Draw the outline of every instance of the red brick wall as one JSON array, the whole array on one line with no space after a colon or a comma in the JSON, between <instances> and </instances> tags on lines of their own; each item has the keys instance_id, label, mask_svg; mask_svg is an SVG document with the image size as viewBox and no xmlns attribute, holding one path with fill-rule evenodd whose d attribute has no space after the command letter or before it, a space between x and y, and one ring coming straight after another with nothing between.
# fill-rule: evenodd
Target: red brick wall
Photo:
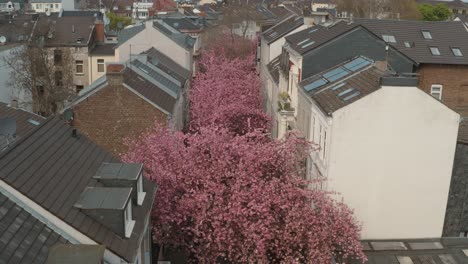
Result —
<instances>
[{"instance_id":1,"label":"red brick wall","mask_svg":"<svg viewBox=\"0 0 468 264\"><path fill-rule=\"evenodd\" d=\"M86 135L93 140L99 145L110 151L115 155L119 155L127 151L127 147L123 143L123 139L129 137L134 138L139 136L148 128L154 125L155 120L164 125L168 124L165 114L123 86L108 86L95 93L74 107L74 118L73 125L78 128L79 132Z\"/></svg>"},{"instance_id":2,"label":"red brick wall","mask_svg":"<svg viewBox=\"0 0 468 264\"><path fill-rule=\"evenodd\" d=\"M430 93L431 85L436 84L443 85L442 94L442 102L463 116L468 116L468 66L444 65L426 64L428 65L421 65L419 71L420 76L419 79L419 87L428 93Z\"/></svg>"}]
</instances>

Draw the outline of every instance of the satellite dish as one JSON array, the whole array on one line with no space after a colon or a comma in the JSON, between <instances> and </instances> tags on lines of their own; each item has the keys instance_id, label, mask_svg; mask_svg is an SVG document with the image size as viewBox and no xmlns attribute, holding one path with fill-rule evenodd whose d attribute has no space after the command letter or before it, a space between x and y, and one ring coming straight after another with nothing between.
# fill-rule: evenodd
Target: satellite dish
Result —
<instances>
[{"instance_id":1,"label":"satellite dish","mask_svg":"<svg viewBox=\"0 0 468 264\"><path fill-rule=\"evenodd\" d=\"M0 36L0 43L2 44L6 43L6 37L4 36Z\"/></svg>"},{"instance_id":2,"label":"satellite dish","mask_svg":"<svg viewBox=\"0 0 468 264\"><path fill-rule=\"evenodd\" d=\"M72 109L67 109L63 112L63 116L64 118L67 122L71 122L74 118L74 114Z\"/></svg>"},{"instance_id":3,"label":"satellite dish","mask_svg":"<svg viewBox=\"0 0 468 264\"><path fill-rule=\"evenodd\" d=\"M50 16L51 14L51 13L48 9L46 12L46 16Z\"/></svg>"},{"instance_id":4,"label":"satellite dish","mask_svg":"<svg viewBox=\"0 0 468 264\"><path fill-rule=\"evenodd\" d=\"M16 122L14 118L10 117L8 117L0 119L0 135L7 136L15 136L16 132Z\"/></svg>"},{"instance_id":5,"label":"satellite dish","mask_svg":"<svg viewBox=\"0 0 468 264\"><path fill-rule=\"evenodd\" d=\"M117 22L116 26L118 30L122 30L124 28L124 24L120 21L118 22Z\"/></svg>"}]
</instances>

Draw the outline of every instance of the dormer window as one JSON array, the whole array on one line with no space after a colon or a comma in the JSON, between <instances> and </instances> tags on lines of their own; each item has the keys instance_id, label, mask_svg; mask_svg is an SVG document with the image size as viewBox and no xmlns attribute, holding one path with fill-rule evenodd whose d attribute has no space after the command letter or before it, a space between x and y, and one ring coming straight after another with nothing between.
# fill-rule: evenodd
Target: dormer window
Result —
<instances>
[{"instance_id":1,"label":"dormer window","mask_svg":"<svg viewBox=\"0 0 468 264\"><path fill-rule=\"evenodd\" d=\"M396 40L394 36L392 35L382 35L383 40L388 43L396 43Z\"/></svg>"},{"instance_id":2,"label":"dormer window","mask_svg":"<svg viewBox=\"0 0 468 264\"><path fill-rule=\"evenodd\" d=\"M124 213L125 229L125 237L130 237L134 226L135 225L135 221L133 220L132 211L132 203L130 199L129 201L126 208Z\"/></svg>"},{"instance_id":3,"label":"dormer window","mask_svg":"<svg viewBox=\"0 0 468 264\"><path fill-rule=\"evenodd\" d=\"M451 49L454 55L454 56L459 57L463 57L463 55L460 49L461 48L457 48L453 47Z\"/></svg>"},{"instance_id":4,"label":"dormer window","mask_svg":"<svg viewBox=\"0 0 468 264\"><path fill-rule=\"evenodd\" d=\"M143 184L143 175L141 174L138 179L137 182L137 203L138 205L142 205L146 194L144 191Z\"/></svg>"},{"instance_id":5,"label":"dormer window","mask_svg":"<svg viewBox=\"0 0 468 264\"><path fill-rule=\"evenodd\" d=\"M430 52L431 50L432 55L436 56L440 56L441 55L439 49L436 47L430 47Z\"/></svg>"},{"instance_id":6,"label":"dormer window","mask_svg":"<svg viewBox=\"0 0 468 264\"><path fill-rule=\"evenodd\" d=\"M424 39L429 40L433 39L432 38L432 36L430 32L431 31L424 30L422 32Z\"/></svg>"}]
</instances>

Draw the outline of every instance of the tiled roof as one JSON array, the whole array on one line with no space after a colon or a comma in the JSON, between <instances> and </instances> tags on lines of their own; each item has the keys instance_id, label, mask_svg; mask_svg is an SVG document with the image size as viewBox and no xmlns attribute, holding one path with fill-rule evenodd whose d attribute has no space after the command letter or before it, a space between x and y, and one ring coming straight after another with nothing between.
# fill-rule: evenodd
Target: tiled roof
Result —
<instances>
[{"instance_id":1,"label":"tiled roof","mask_svg":"<svg viewBox=\"0 0 468 264\"><path fill-rule=\"evenodd\" d=\"M145 25L143 24L138 24L140 25L136 25L129 27L128 27L120 31L117 38L118 40L118 44L121 45L145 29Z\"/></svg>"},{"instance_id":2,"label":"tiled roof","mask_svg":"<svg viewBox=\"0 0 468 264\"><path fill-rule=\"evenodd\" d=\"M300 54L304 54L329 41L354 28L358 26L357 24L349 24L343 21L341 21L329 26L324 26L318 25L311 27L290 35L286 37L286 40L290 46L295 51Z\"/></svg>"},{"instance_id":3,"label":"tiled roof","mask_svg":"<svg viewBox=\"0 0 468 264\"><path fill-rule=\"evenodd\" d=\"M324 113L329 115L339 109L356 101L380 88L380 78L384 73L375 66L373 62L361 57L359 57L343 63L311 77L306 79L300 83L300 87L314 100ZM364 66L355 71L348 71L349 65L362 60Z\"/></svg>"},{"instance_id":4,"label":"tiled roof","mask_svg":"<svg viewBox=\"0 0 468 264\"><path fill-rule=\"evenodd\" d=\"M115 53L115 47L118 45L111 43L113 44L100 44L96 45L92 51L89 53L92 55L98 55L113 56Z\"/></svg>"},{"instance_id":5,"label":"tiled roof","mask_svg":"<svg viewBox=\"0 0 468 264\"><path fill-rule=\"evenodd\" d=\"M143 221L150 213L152 207L155 189L151 183L145 180L144 189L146 197L142 206L133 206L133 215L136 222L130 238L122 238L80 210L73 206L86 186L101 186L103 185L92 178L103 162L119 162L115 157L78 132L78 137L72 137L73 128L57 117L49 119L41 125L30 135L0 154L0 178L6 183L79 231L124 259L128 261L133 261L138 253L138 247L144 233L145 226Z\"/></svg>"},{"instance_id":6,"label":"tiled roof","mask_svg":"<svg viewBox=\"0 0 468 264\"><path fill-rule=\"evenodd\" d=\"M271 77L272 77L274 82L278 85L279 83L279 79L280 61L280 56L278 56L270 62L267 66L269 72Z\"/></svg>"},{"instance_id":7,"label":"tiled roof","mask_svg":"<svg viewBox=\"0 0 468 264\"><path fill-rule=\"evenodd\" d=\"M269 44L279 39L284 36L288 33L299 27L304 24L304 20L303 17L293 15L275 25L264 32L263 31L262 36L266 41Z\"/></svg>"},{"instance_id":8,"label":"tiled roof","mask_svg":"<svg viewBox=\"0 0 468 264\"><path fill-rule=\"evenodd\" d=\"M169 74L173 75L173 77L178 79L179 81L183 83L187 80L191 78L192 73L188 70L174 61L163 53L152 47L144 53L148 55L148 61L157 67Z\"/></svg>"},{"instance_id":9,"label":"tiled roof","mask_svg":"<svg viewBox=\"0 0 468 264\"><path fill-rule=\"evenodd\" d=\"M182 33L176 29L173 28L161 20L156 20L158 21L154 21L153 26L161 32L170 38L179 45L184 48L189 50L192 49L195 43L195 39L186 34Z\"/></svg>"},{"instance_id":10,"label":"tiled roof","mask_svg":"<svg viewBox=\"0 0 468 264\"><path fill-rule=\"evenodd\" d=\"M63 244L70 243L52 230L36 218L2 194L0 195L0 263L35 263L40 264L46 262L50 247L58 243Z\"/></svg>"},{"instance_id":11,"label":"tiled roof","mask_svg":"<svg viewBox=\"0 0 468 264\"><path fill-rule=\"evenodd\" d=\"M462 22L457 21L449 22L413 21L396 20L356 19L356 23L360 23L375 34L379 36L388 35L394 36L396 43L388 43L418 63L445 64L468 64L468 33ZM464 56L459 57L455 56L451 48L459 48ZM432 55L430 47L436 47L440 50L440 55ZM422 31L428 31L433 39L424 39ZM405 47L405 42L409 43L411 47Z\"/></svg>"},{"instance_id":12,"label":"tiled roof","mask_svg":"<svg viewBox=\"0 0 468 264\"><path fill-rule=\"evenodd\" d=\"M368 259L367 264L464 264L468 263L468 259L466 250L468 249L468 238L428 238L426 239L385 240L366 240L362 241L364 252ZM345 263L354 264L360 264L363 262L351 261Z\"/></svg>"}]
</instances>

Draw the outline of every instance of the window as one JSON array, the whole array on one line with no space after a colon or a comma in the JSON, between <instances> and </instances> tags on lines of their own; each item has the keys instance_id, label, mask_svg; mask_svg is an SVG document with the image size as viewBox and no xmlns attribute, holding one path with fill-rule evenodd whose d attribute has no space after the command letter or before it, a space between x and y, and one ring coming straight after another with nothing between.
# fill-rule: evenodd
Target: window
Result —
<instances>
[{"instance_id":1,"label":"window","mask_svg":"<svg viewBox=\"0 0 468 264\"><path fill-rule=\"evenodd\" d=\"M76 74L82 75L83 73L83 61L81 60L76 60Z\"/></svg>"},{"instance_id":2,"label":"window","mask_svg":"<svg viewBox=\"0 0 468 264\"><path fill-rule=\"evenodd\" d=\"M54 50L54 62L56 65L62 62L62 51L60 50L56 50L58 49Z\"/></svg>"},{"instance_id":3,"label":"window","mask_svg":"<svg viewBox=\"0 0 468 264\"><path fill-rule=\"evenodd\" d=\"M36 7L37 5L37 9L42 9L42 4L37 4Z\"/></svg>"},{"instance_id":4,"label":"window","mask_svg":"<svg viewBox=\"0 0 468 264\"><path fill-rule=\"evenodd\" d=\"M465 232L460 232L459 238L460 237L468 237L468 231L463 231Z\"/></svg>"},{"instance_id":5,"label":"window","mask_svg":"<svg viewBox=\"0 0 468 264\"><path fill-rule=\"evenodd\" d=\"M430 31L424 30L422 32L424 38L429 40L432 39L432 35L431 35Z\"/></svg>"},{"instance_id":6,"label":"window","mask_svg":"<svg viewBox=\"0 0 468 264\"><path fill-rule=\"evenodd\" d=\"M55 8L58 9L59 9L59 4L55 4Z\"/></svg>"},{"instance_id":7,"label":"window","mask_svg":"<svg viewBox=\"0 0 468 264\"><path fill-rule=\"evenodd\" d=\"M83 90L84 86L82 85L77 85L76 88L76 92L78 95L80 91Z\"/></svg>"},{"instance_id":8,"label":"window","mask_svg":"<svg viewBox=\"0 0 468 264\"><path fill-rule=\"evenodd\" d=\"M143 186L143 176L141 173L137 181L137 203L138 205L142 205L146 194L144 191Z\"/></svg>"},{"instance_id":9,"label":"window","mask_svg":"<svg viewBox=\"0 0 468 264\"><path fill-rule=\"evenodd\" d=\"M62 86L63 84L63 79L62 72L60 71L56 71L55 74L55 82L56 86Z\"/></svg>"},{"instance_id":10,"label":"window","mask_svg":"<svg viewBox=\"0 0 468 264\"><path fill-rule=\"evenodd\" d=\"M132 221L132 204L130 199L128 203L124 214L125 214L125 219L127 223Z\"/></svg>"},{"instance_id":11,"label":"window","mask_svg":"<svg viewBox=\"0 0 468 264\"><path fill-rule=\"evenodd\" d=\"M394 36L392 35L382 35L382 37L385 42L392 43L396 43L396 40Z\"/></svg>"},{"instance_id":12,"label":"window","mask_svg":"<svg viewBox=\"0 0 468 264\"><path fill-rule=\"evenodd\" d=\"M132 218L132 203L131 198L130 198L124 211L125 232L125 237L130 237L134 226L135 225L135 221Z\"/></svg>"},{"instance_id":13,"label":"window","mask_svg":"<svg viewBox=\"0 0 468 264\"><path fill-rule=\"evenodd\" d=\"M104 72L105 67L104 66L104 59L98 59L97 62L97 71L100 72Z\"/></svg>"},{"instance_id":14,"label":"window","mask_svg":"<svg viewBox=\"0 0 468 264\"><path fill-rule=\"evenodd\" d=\"M414 46L414 43L413 43L406 41L405 40L404 44L406 48L410 48Z\"/></svg>"},{"instance_id":15,"label":"window","mask_svg":"<svg viewBox=\"0 0 468 264\"><path fill-rule=\"evenodd\" d=\"M454 56L458 57L462 57L463 55L460 49L461 48L451 48L452 52L453 52Z\"/></svg>"},{"instance_id":16,"label":"window","mask_svg":"<svg viewBox=\"0 0 468 264\"><path fill-rule=\"evenodd\" d=\"M441 55L439 49L436 47L430 47L430 52L431 50L432 55L436 56L440 56Z\"/></svg>"},{"instance_id":17,"label":"window","mask_svg":"<svg viewBox=\"0 0 468 264\"><path fill-rule=\"evenodd\" d=\"M50 4L50 8L53 9L53 4Z\"/></svg>"},{"instance_id":18,"label":"window","mask_svg":"<svg viewBox=\"0 0 468 264\"><path fill-rule=\"evenodd\" d=\"M431 88L431 92L430 92L433 97L439 100L443 99L442 98L442 90L443 86L441 85L432 85Z\"/></svg>"},{"instance_id":19,"label":"window","mask_svg":"<svg viewBox=\"0 0 468 264\"><path fill-rule=\"evenodd\" d=\"M113 9L115 11L119 9L118 6L114 6Z\"/></svg>"}]
</instances>

